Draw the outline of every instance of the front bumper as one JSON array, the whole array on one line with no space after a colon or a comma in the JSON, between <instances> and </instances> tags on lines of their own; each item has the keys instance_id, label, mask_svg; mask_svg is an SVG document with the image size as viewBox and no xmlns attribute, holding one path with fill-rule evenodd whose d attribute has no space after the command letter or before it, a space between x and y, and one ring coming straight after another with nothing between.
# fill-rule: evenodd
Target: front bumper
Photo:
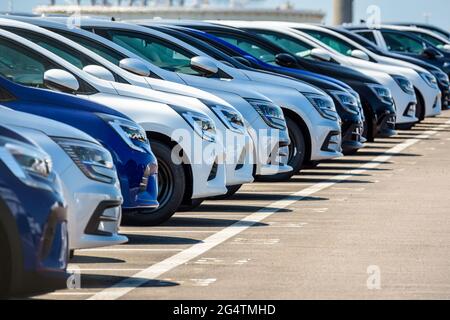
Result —
<instances>
[{"instance_id":1,"label":"front bumper","mask_svg":"<svg viewBox=\"0 0 450 320\"><path fill-rule=\"evenodd\" d=\"M312 144L311 151L311 161L317 161L336 158L343 156L342 151L342 138L341 127L337 121L330 121L323 119L322 121L313 126L310 130Z\"/></svg>"},{"instance_id":2,"label":"front bumper","mask_svg":"<svg viewBox=\"0 0 450 320\"><path fill-rule=\"evenodd\" d=\"M292 171L292 167L288 165L284 159L287 159L288 149L290 142L287 130L282 130L272 129L265 127L260 128L251 126L248 129L249 134L253 142L253 146L254 162L256 166L255 176L269 176Z\"/></svg>"},{"instance_id":3,"label":"front bumper","mask_svg":"<svg viewBox=\"0 0 450 320\"><path fill-rule=\"evenodd\" d=\"M249 134L239 134L233 133L227 130L227 135L223 144L225 146L225 159L226 185L229 186L241 185L242 184L254 182L253 171L254 156L253 151L253 142Z\"/></svg>"},{"instance_id":4,"label":"front bumper","mask_svg":"<svg viewBox=\"0 0 450 320\"><path fill-rule=\"evenodd\" d=\"M440 92L439 93L439 94L435 96L434 96L433 100L432 100L427 104L425 116L428 117L433 117L438 115L441 114L442 108L442 96Z\"/></svg>"},{"instance_id":5,"label":"front bumper","mask_svg":"<svg viewBox=\"0 0 450 320\"><path fill-rule=\"evenodd\" d=\"M63 183L64 194L68 205L68 215L69 247L71 250L78 249L93 248L114 245L124 243L128 241L127 237L118 234L122 213L121 209L122 197L118 184L107 184L94 181L89 179L82 174L76 166L72 166L60 176ZM92 218L104 203L115 204L100 212L103 215L108 216L108 219L102 220L97 231L105 231L103 232L92 232L88 227Z\"/></svg>"},{"instance_id":6,"label":"front bumper","mask_svg":"<svg viewBox=\"0 0 450 320\"><path fill-rule=\"evenodd\" d=\"M345 152L356 150L363 148L365 140L362 136L364 128L362 122L344 122L342 125L342 150Z\"/></svg>"},{"instance_id":7,"label":"front bumper","mask_svg":"<svg viewBox=\"0 0 450 320\"><path fill-rule=\"evenodd\" d=\"M376 133L377 131L376 137L380 137L383 138L395 136L397 133L395 129L396 121L396 114L394 113L386 112L385 114L379 115L377 120L376 127Z\"/></svg>"},{"instance_id":8,"label":"front bumper","mask_svg":"<svg viewBox=\"0 0 450 320\"><path fill-rule=\"evenodd\" d=\"M156 159L152 154L127 150L126 154L118 159L115 163L119 178L123 200L123 209L156 208L159 204L157 200L158 190L157 165Z\"/></svg>"}]
</instances>

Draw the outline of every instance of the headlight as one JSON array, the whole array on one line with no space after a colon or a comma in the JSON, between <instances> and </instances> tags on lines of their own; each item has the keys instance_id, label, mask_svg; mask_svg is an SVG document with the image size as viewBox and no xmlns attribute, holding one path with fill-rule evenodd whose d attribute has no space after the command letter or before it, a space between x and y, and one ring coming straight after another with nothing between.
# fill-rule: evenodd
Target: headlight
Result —
<instances>
[{"instance_id":1,"label":"headlight","mask_svg":"<svg viewBox=\"0 0 450 320\"><path fill-rule=\"evenodd\" d=\"M436 78L431 74L430 73L422 72L418 72L418 73L427 84L431 87L435 89L438 89L438 86Z\"/></svg>"},{"instance_id":2,"label":"headlight","mask_svg":"<svg viewBox=\"0 0 450 320\"><path fill-rule=\"evenodd\" d=\"M353 95L347 92L341 91L336 91L330 90L329 93L337 99L341 104L345 110L346 111L352 114L357 115L359 112L359 103L356 97Z\"/></svg>"},{"instance_id":3,"label":"headlight","mask_svg":"<svg viewBox=\"0 0 450 320\"><path fill-rule=\"evenodd\" d=\"M41 149L25 143L18 141L2 137L0 137L0 158L13 174L28 186L44 189L49 189L49 186L41 180L49 177L52 171L52 162L50 156Z\"/></svg>"},{"instance_id":4,"label":"headlight","mask_svg":"<svg viewBox=\"0 0 450 320\"><path fill-rule=\"evenodd\" d=\"M243 134L245 133L245 127L243 118L241 114L230 108L225 106L219 105L212 105L211 108L218 118L223 122L226 127L232 131Z\"/></svg>"},{"instance_id":5,"label":"headlight","mask_svg":"<svg viewBox=\"0 0 450 320\"><path fill-rule=\"evenodd\" d=\"M393 103L393 99L391 91L386 87L381 85L375 84L367 84L368 86L382 102L389 104L391 104Z\"/></svg>"},{"instance_id":6,"label":"headlight","mask_svg":"<svg viewBox=\"0 0 450 320\"><path fill-rule=\"evenodd\" d=\"M281 130L286 130L286 122L281 108L273 103L269 101L260 100L254 99L245 99L258 113L266 123L268 125L273 128Z\"/></svg>"},{"instance_id":7,"label":"headlight","mask_svg":"<svg viewBox=\"0 0 450 320\"><path fill-rule=\"evenodd\" d=\"M302 93L310 102L314 107L324 118L332 120L338 120L338 116L337 115L335 106L332 100L332 99L327 96L318 94L306 93Z\"/></svg>"},{"instance_id":8,"label":"headlight","mask_svg":"<svg viewBox=\"0 0 450 320\"><path fill-rule=\"evenodd\" d=\"M103 147L94 143L78 140L71 139L53 138L58 144L69 156L83 173L90 179L110 184L114 183L117 177L111 154Z\"/></svg>"},{"instance_id":9,"label":"headlight","mask_svg":"<svg viewBox=\"0 0 450 320\"><path fill-rule=\"evenodd\" d=\"M412 95L416 94L415 93L414 88L412 82L405 77L404 76L396 75L391 75L391 76L405 93Z\"/></svg>"},{"instance_id":10,"label":"headlight","mask_svg":"<svg viewBox=\"0 0 450 320\"><path fill-rule=\"evenodd\" d=\"M433 74L441 85L444 86L448 86L450 81L448 75L445 73L439 70L434 70L436 71L432 71Z\"/></svg>"},{"instance_id":11,"label":"headlight","mask_svg":"<svg viewBox=\"0 0 450 320\"><path fill-rule=\"evenodd\" d=\"M101 118L109 124L119 135L129 147L135 150L142 152L146 152L151 153L151 149L146 134L145 130L140 126L134 122L127 119L122 118L106 114L96 114Z\"/></svg>"},{"instance_id":12,"label":"headlight","mask_svg":"<svg viewBox=\"0 0 450 320\"><path fill-rule=\"evenodd\" d=\"M207 141L214 142L216 141L216 128L215 124L212 119L207 116L202 114L189 111L186 111L181 113L183 117L199 136L203 139Z\"/></svg>"}]
</instances>

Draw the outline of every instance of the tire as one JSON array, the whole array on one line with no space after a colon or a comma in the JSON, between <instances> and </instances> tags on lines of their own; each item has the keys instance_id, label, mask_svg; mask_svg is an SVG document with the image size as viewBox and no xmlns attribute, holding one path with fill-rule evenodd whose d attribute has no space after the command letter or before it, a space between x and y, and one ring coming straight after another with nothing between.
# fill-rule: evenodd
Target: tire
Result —
<instances>
[{"instance_id":1,"label":"tire","mask_svg":"<svg viewBox=\"0 0 450 320\"><path fill-rule=\"evenodd\" d=\"M0 297L4 297L8 296L10 289L10 282L12 269L11 263L10 248L9 248L5 232L0 228Z\"/></svg>"},{"instance_id":2,"label":"tire","mask_svg":"<svg viewBox=\"0 0 450 320\"><path fill-rule=\"evenodd\" d=\"M420 93L416 90L417 101L416 108L416 116L419 120L419 122L423 121L425 118L425 104L423 99Z\"/></svg>"},{"instance_id":3,"label":"tire","mask_svg":"<svg viewBox=\"0 0 450 320\"><path fill-rule=\"evenodd\" d=\"M364 109L365 118L363 124L363 132L362 136L368 141L366 142L374 142L373 127L372 115ZM370 119L370 122L368 122L368 119Z\"/></svg>"},{"instance_id":4,"label":"tire","mask_svg":"<svg viewBox=\"0 0 450 320\"><path fill-rule=\"evenodd\" d=\"M186 175L182 164L176 164L172 162L171 155L172 149L167 145L158 141L152 141L151 145L153 152L157 158L159 171L158 174L158 199L160 206L155 209L149 209L125 211L123 215L123 220L124 224L152 226L158 225L163 223L170 219L179 208L183 200L186 188Z\"/></svg>"},{"instance_id":5,"label":"tire","mask_svg":"<svg viewBox=\"0 0 450 320\"><path fill-rule=\"evenodd\" d=\"M189 202L191 203L185 203L180 206L178 210L180 212L186 212L191 211L199 207L203 203L204 199L191 199Z\"/></svg>"},{"instance_id":6,"label":"tire","mask_svg":"<svg viewBox=\"0 0 450 320\"><path fill-rule=\"evenodd\" d=\"M286 121L291 142L289 149L289 154L287 164L291 166L294 169L290 172L277 174L278 175L266 176L262 176L258 177L258 181L273 182L281 181L285 181L289 180L292 176L300 172L305 160L306 150L305 136L300 127L295 121L288 117L286 117Z\"/></svg>"},{"instance_id":7,"label":"tire","mask_svg":"<svg viewBox=\"0 0 450 320\"><path fill-rule=\"evenodd\" d=\"M228 190L226 194L214 197L211 199L218 200L224 200L228 199L234 195L237 191L239 191L242 186L242 183L241 185L229 186L227 186L227 190Z\"/></svg>"}]
</instances>

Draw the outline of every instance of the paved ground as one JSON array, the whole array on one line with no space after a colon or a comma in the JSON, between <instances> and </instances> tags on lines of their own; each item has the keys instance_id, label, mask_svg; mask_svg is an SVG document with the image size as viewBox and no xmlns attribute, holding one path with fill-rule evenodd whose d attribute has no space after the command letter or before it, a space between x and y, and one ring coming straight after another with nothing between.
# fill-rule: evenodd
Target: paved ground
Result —
<instances>
[{"instance_id":1,"label":"paved ground","mask_svg":"<svg viewBox=\"0 0 450 320\"><path fill-rule=\"evenodd\" d=\"M428 120L410 131L402 131L397 137L370 144L357 155L321 164L317 169L308 170L286 183L271 184L259 183L246 186L232 200L208 202L195 212L179 213L166 225L152 228L126 227L121 231L130 238L129 244L104 249L79 251L72 262L81 269L81 289L60 291L36 298L55 299L263 299L336 298L340 299L361 298L368 299L427 298L450 299L450 112L446 111L440 117Z\"/></svg>"}]
</instances>

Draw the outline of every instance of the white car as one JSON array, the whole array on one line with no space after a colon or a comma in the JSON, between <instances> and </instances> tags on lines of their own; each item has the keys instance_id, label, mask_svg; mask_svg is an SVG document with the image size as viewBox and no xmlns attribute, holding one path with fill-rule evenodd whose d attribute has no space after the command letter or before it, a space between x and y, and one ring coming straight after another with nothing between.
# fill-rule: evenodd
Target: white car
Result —
<instances>
[{"instance_id":1,"label":"white car","mask_svg":"<svg viewBox=\"0 0 450 320\"><path fill-rule=\"evenodd\" d=\"M245 126L243 116L233 107L223 100L213 95L194 88L188 88L183 91L201 91L196 95L201 96L201 100L183 95L179 91L175 94L151 90L148 98L153 101L167 104L171 106L177 106L188 107L203 111L215 121L219 140L225 146L226 156L224 160L226 171L226 184L234 192L243 184L253 182L253 143ZM146 77L131 73L117 66L86 48L64 37L43 28L27 23L5 19L0 19L0 26L39 45L60 56L73 65L98 78L108 81L125 82L134 86L152 89ZM129 64L137 65L140 61L128 61Z\"/></svg>"},{"instance_id":2,"label":"white car","mask_svg":"<svg viewBox=\"0 0 450 320\"><path fill-rule=\"evenodd\" d=\"M224 147L217 139L215 123L209 116L199 110L188 107L169 105L152 101L149 97L154 91L122 83L105 81L92 76L45 49L25 39L5 30L0 30L0 56L8 54L9 65L14 65L15 69L0 68L4 76L15 82L27 85L45 87L69 93L104 104L125 114L143 127L151 141L153 151L158 159L159 169L159 193L167 196L150 215L146 214L143 223L156 224L166 220L178 209L182 202L225 194L227 190L224 163L219 161L224 158ZM141 219L141 215L137 214L136 219Z\"/></svg>"},{"instance_id":3,"label":"white car","mask_svg":"<svg viewBox=\"0 0 450 320\"><path fill-rule=\"evenodd\" d=\"M302 31L296 29L304 24L277 22L259 22L249 23L232 21L228 22L219 21L222 24L243 28L256 33L266 38L269 32L293 38L306 49L303 51L294 53L306 58L311 58L323 61L333 62L342 65L353 68L367 75L372 77L380 83L390 89L395 102L397 113L396 123L403 125L411 125L418 121L416 113L417 98L414 89L414 85L427 93L429 109L429 115L438 113L437 109L440 107L440 102L435 101L440 92L426 83L426 81L414 70L407 68L375 63L343 55L315 38ZM427 77L434 78L428 71L422 69Z\"/></svg>"},{"instance_id":4,"label":"white car","mask_svg":"<svg viewBox=\"0 0 450 320\"><path fill-rule=\"evenodd\" d=\"M304 32L313 37L319 40L339 53L350 57L349 61L356 67L375 69L377 66L380 70L394 74L400 74L406 76L412 83L420 101L423 101L424 105L418 104L418 107L426 109L417 111L418 115L422 120L424 116L434 116L440 113L441 106L436 103L441 101L441 93L434 75L423 68L410 63L395 59L378 55L368 50L359 44L336 32L319 26L302 24L289 25L295 29ZM400 113L405 110L399 110Z\"/></svg>"},{"instance_id":5,"label":"white car","mask_svg":"<svg viewBox=\"0 0 450 320\"><path fill-rule=\"evenodd\" d=\"M83 28L107 37L151 63L149 67L152 73L163 79L193 86L205 90L220 90L239 95L242 88L255 91L266 96L282 107L288 126L291 142L290 154L287 163L294 168L293 173L286 174L283 178L288 178L299 170L305 160L322 160L342 156L339 119L332 99L322 91L299 81L270 74L237 69L213 59L197 49L177 39L148 28L132 24L82 18L77 20ZM145 43L150 43L155 46L146 48ZM280 179L280 175L276 175L275 179ZM120 39L124 33L126 38ZM162 59L158 54L165 55Z\"/></svg>"},{"instance_id":6,"label":"white car","mask_svg":"<svg viewBox=\"0 0 450 320\"><path fill-rule=\"evenodd\" d=\"M110 153L91 137L75 128L49 119L16 111L0 106L0 123L5 124L32 140L51 156L53 168L58 174L62 183L64 196L67 202L68 210L68 223L69 245L70 250L107 246L124 243L128 241L127 237L118 234L121 217L121 209L122 199L117 175ZM110 177L110 183L102 182L92 179L95 175L84 173L94 170L93 164L101 171L103 175Z\"/></svg>"}]
</instances>

